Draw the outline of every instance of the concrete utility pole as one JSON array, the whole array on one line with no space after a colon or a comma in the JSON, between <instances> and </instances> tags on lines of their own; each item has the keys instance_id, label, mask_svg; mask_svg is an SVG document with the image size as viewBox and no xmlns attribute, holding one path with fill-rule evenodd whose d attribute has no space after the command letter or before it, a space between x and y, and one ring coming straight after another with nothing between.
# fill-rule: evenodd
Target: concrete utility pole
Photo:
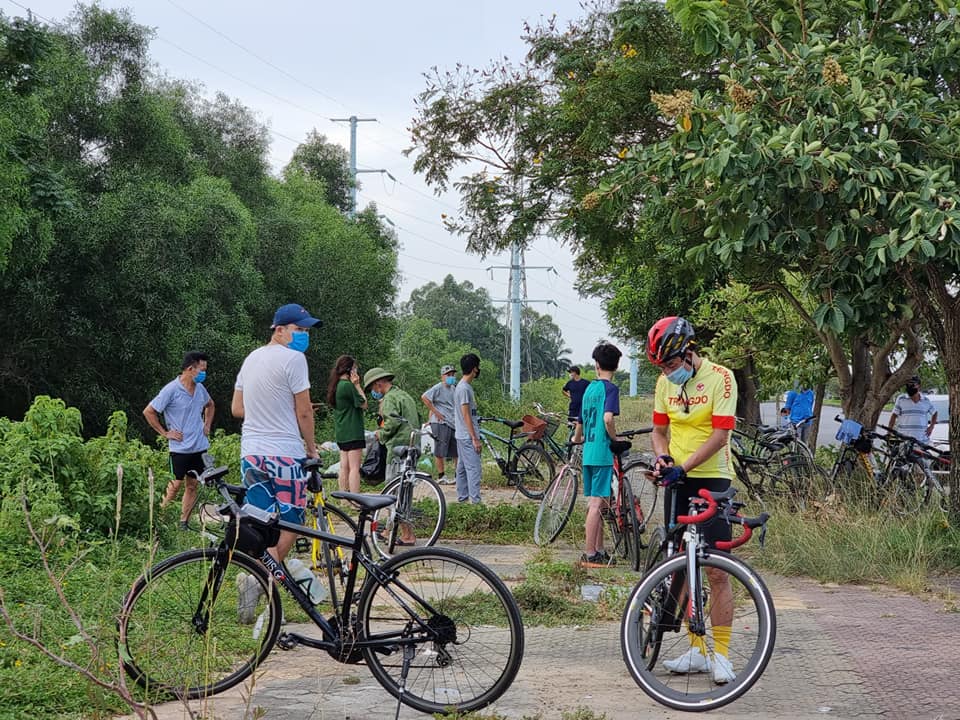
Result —
<instances>
[{"instance_id":1,"label":"concrete utility pole","mask_svg":"<svg viewBox=\"0 0 960 720\"><path fill-rule=\"evenodd\" d=\"M377 118L359 118L355 116L351 116L348 118L329 118L334 122L350 122L350 171L353 182L351 190L351 208L349 213L350 217L354 217L356 213L357 203L357 173L383 173L395 181L395 179L386 169L369 169L357 170L357 124L360 122L375 122Z\"/></svg>"},{"instance_id":2,"label":"concrete utility pole","mask_svg":"<svg viewBox=\"0 0 960 720\"><path fill-rule=\"evenodd\" d=\"M629 397L636 397L637 393L638 365L638 356L637 341L632 339L629 343L630 363Z\"/></svg>"},{"instance_id":3,"label":"concrete utility pole","mask_svg":"<svg viewBox=\"0 0 960 720\"><path fill-rule=\"evenodd\" d=\"M510 373L510 395L513 400L519 400L520 396L521 347L521 304L526 303L543 302L557 306L554 300L538 300L525 299L521 297L521 288L527 267L523 263L519 244L514 242L511 246L511 266L490 266L488 270L499 268L509 267L510 273L510 296L507 301L498 300L494 302L506 302L510 304L511 314L511 350ZM530 266L530 269L542 269L553 270L553 266Z\"/></svg>"}]
</instances>

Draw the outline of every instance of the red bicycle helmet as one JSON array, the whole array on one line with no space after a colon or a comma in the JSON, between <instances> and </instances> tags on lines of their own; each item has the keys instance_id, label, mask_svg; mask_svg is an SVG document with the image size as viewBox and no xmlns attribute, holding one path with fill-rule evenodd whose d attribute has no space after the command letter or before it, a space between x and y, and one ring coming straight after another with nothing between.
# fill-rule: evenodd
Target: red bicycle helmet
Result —
<instances>
[{"instance_id":1,"label":"red bicycle helmet","mask_svg":"<svg viewBox=\"0 0 960 720\"><path fill-rule=\"evenodd\" d=\"M651 363L658 366L676 357L684 355L688 349L696 349L695 333L692 326L684 317L671 316L660 319L648 331L647 356Z\"/></svg>"}]
</instances>

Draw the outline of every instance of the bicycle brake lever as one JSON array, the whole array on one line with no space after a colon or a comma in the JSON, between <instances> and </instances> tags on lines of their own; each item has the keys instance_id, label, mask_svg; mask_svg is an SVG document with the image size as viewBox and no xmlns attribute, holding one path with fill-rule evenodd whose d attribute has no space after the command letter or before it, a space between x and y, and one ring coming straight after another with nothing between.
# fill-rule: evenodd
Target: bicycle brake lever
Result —
<instances>
[{"instance_id":1,"label":"bicycle brake lever","mask_svg":"<svg viewBox=\"0 0 960 720\"><path fill-rule=\"evenodd\" d=\"M767 527L765 522L761 527L758 539L759 545L762 550L763 546L764 548L766 531Z\"/></svg>"}]
</instances>

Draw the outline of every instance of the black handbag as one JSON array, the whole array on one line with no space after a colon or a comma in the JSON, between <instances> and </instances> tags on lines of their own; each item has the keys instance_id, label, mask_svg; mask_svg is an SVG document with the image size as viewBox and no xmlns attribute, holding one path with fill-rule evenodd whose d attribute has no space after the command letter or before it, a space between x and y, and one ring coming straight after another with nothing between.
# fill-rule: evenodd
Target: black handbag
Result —
<instances>
[{"instance_id":1,"label":"black handbag","mask_svg":"<svg viewBox=\"0 0 960 720\"><path fill-rule=\"evenodd\" d=\"M381 482L385 479L386 461L386 449L383 443L375 442L371 447L363 461L360 467L360 473L363 478L369 481Z\"/></svg>"}]
</instances>

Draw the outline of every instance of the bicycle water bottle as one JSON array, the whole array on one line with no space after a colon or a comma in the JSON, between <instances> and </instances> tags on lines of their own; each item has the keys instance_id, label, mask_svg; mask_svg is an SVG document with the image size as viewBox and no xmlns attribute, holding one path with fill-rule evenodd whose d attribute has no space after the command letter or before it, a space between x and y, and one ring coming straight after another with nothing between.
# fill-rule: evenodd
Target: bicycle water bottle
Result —
<instances>
[{"instance_id":1,"label":"bicycle water bottle","mask_svg":"<svg viewBox=\"0 0 960 720\"><path fill-rule=\"evenodd\" d=\"M315 605L327 600L327 593L326 589L322 583L313 573L307 565L297 558L286 559L286 566L291 575L304 592L307 594L311 602Z\"/></svg>"}]
</instances>

